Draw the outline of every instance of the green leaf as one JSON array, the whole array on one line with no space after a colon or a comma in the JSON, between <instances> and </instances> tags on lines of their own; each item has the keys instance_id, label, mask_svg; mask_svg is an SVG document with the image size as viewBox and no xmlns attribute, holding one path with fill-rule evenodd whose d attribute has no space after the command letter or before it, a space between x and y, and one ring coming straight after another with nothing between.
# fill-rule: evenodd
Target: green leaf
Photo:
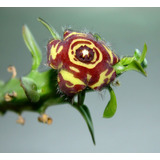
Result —
<instances>
[{"instance_id":1,"label":"green leaf","mask_svg":"<svg viewBox=\"0 0 160 160\"><path fill-rule=\"evenodd\" d=\"M136 60L140 63L143 68L146 68L147 66L147 61L146 57L145 59L147 50L147 46L148 45L144 44L143 52L141 53L137 48L135 51L134 56Z\"/></svg>"},{"instance_id":2,"label":"green leaf","mask_svg":"<svg viewBox=\"0 0 160 160\"><path fill-rule=\"evenodd\" d=\"M110 95L110 100L107 105L105 109L103 114L103 118L110 118L115 114L117 107L117 103L115 94L112 88L110 86L108 87Z\"/></svg>"},{"instance_id":3,"label":"green leaf","mask_svg":"<svg viewBox=\"0 0 160 160\"><path fill-rule=\"evenodd\" d=\"M147 74L143 68L140 63L135 60L133 60L129 65L124 68L123 72L126 71L133 70L137 71L141 73L145 76L147 76Z\"/></svg>"},{"instance_id":4,"label":"green leaf","mask_svg":"<svg viewBox=\"0 0 160 160\"><path fill-rule=\"evenodd\" d=\"M137 61L140 63L142 63L144 60L146 56L147 50L147 46L145 42L144 46L143 51L139 60Z\"/></svg>"},{"instance_id":5,"label":"green leaf","mask_svg":"<svg viewBox=\"0 0 160 160\"><path fill-rule=\"evenodd\" d=\"M133 57L123 57L119 62L112 66L115 70L117 75L118 76L124 72L131 70L134 70L139 72L146 76L147 76L147 74L144 69L145 68L147 67L147 59L145 58L147 50L147 46L145 43L144 46L142 54L141 53L138 49L136 49Z\"/></svg>"},{"instance_id":6,"label":"green leaf","mask_svg":"<svg viewBox=\"0 0 160 160\"><path fill-rule=\"evenodd\" d=\"M31 102L38 102L40 98L40 94L38 93L38 89L36 84L34 80L30 78L26 77L22 77L21 80L21 85L24 90L26 94L26 95Z\"/></svg>"},{"instance_id":7,"label":"green leaf","mask_svg":"<svg viewBox=\"0 0 160 160\"><path fill-rule=\"evenodd\" d=\"M83 117L86 122L91 135L94 145L95 145L95 143L94 130L92 120L89 109L88 108L86 105L81 105L80 107L78 103L73 103L72 106L78 110Z\"/></svg>"},{"instance_id":8,"label":"green leaf","mask_svg":"<svg viewBox=\"0 0 160 160\"><path fill-rule=\"evenodd\" d=\"M139 49L135 49L134 56L136 60L139 60L141 56L141 51L140 53Z\"/></svg>"},{"instance_id":9,"label":"green leaf","mask_svg":"<svg viewBox=\"0 0 160 160\"><path fill-rule=\"evenodd\" d=\"M142 67L145 68L147 67L148 63L146 57L141 64Z\"/></svg>"},{"instance_id":10,"label":"green leaf","mask_svg":"<svg viewBox=\"0 0 160 160\"><path fill-rule=\"evenodd\" d=\"M95 33L94 32L93 37L98 41L102 40L100 36L98 35L100 34Z\"/></svg>"},{"instance_id":11,"label":"green leaf","mask_svg":"<svg viewBox=\"0 0 160 160\"><path fill-rule=\"evenodd\" d=\"M25 25L24 25L22 29L22 34L26 45L31 53L33 62L32 63L32 70L37 70L41 62L42 58L42 54L40 49L39 48L39 47L34 38L28 27Z\"/></svg>"},{"instance_id":12,"label":"green leaf","mask_svg":"<svg viewBox=\"0 0 160 160\"><path fill-rule=\"evenodd\" d=\"M123 57L120 62L122 64L120 65L126 66L131 63L134 59L134 57Z\"/></svg>"},{"instance_id":13,"label":"green leaf","mask_svg":"<svg viewBox=\"0 0 160 160\"><path fill-rule=\"evenodd\" d=\"M60 40L61 38L54 28L41 18L38 18L39 23L40 22L48 29L55 40Z\"/></svg>"}]
</instances>

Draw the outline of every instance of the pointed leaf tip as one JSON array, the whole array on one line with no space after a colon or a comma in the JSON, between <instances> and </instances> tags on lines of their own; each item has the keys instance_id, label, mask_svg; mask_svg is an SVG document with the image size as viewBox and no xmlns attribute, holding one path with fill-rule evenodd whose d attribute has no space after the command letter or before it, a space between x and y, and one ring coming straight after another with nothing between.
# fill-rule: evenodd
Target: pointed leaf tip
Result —
<instances>
[{"instance_id":1,"label":"pointed leaf tip","mask_svg":"<svg viewBox=\"0 0 160 160\"><path fill-rule=\"evenodd\" d=\"M36 19L43 24L49 31L53 37L53 39L58 40L62 39L61 38L54 28L46 22L46 21L39 17L39 18Z\"/></svg>"},{"instance_id":2,"label":"pointed leaf tip","mask_svg":"<svg viewBox=\"0 0 160 160\"><path fill-rule=\"evenodd\" d=\"M147 51L147 46L145 42L144 45L143 50L141 56L139 60L139 63L142 63L145 59Z\"/></svg>"},{"instance_id":3,"label":"pointed leaf tip","mask_svg":"<svg viewBox=\"0 0 160 160\"><path fill-rule=\"evenodd\" d=\"M133 60L132 63L129 64L126 68L126 70L133 70L137 71L141 73L145 76L147 76L147 74L139 62L135 60Z\"/></svg>"},{"instance_id":4,"label":"pointed leaf tip","mask_svg":"<svg viewBox=\"0 0 160 160\"><path fill-rule=\"evenodd\" d=\"M94 32L93 37L98 41L102 40L102 39L99 34L95 33Z\"/></svg>"},{"instance_id":5,"label":"pointed leaf tip","mask_svg":"<svg viewBox=\"0 0 160 160\"><path fill-rule=\"evenodd\" d=\"M94 146L96 144L95 139L94 133L94 129L92 120L89 109L88 108L86 105L81 105L80 107L78 103L75 103L71 105L73 106L73 107L78 110L83 117L86 122L87 125L91 135L93 143L94 143Z\"/></svg>"},{"instance_id":6,"label":"pointed leaf tip","mask_svg":"<svg viewBox=\"0 0 160 160\"><path fill-rule=\"evenodd\" d=\"M24 25L22 28L22 33L24 41L27 47L31 53L32 57L32 62L33 60L32 65L32 70L37 70L41 62L42 58L42 54L40 49L33 36L31 32L27 26L28 25Z\"/></svg>"}]
</instances>

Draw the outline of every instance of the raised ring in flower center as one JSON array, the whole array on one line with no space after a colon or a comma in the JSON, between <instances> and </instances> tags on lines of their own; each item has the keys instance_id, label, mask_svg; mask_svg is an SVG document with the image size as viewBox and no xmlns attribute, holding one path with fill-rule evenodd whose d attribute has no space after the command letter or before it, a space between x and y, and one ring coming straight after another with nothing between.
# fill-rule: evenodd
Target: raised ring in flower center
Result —
<instances>
[{"instance_id":1,"label":"raised ring in flower center","mask_svg":"<svg viewBox=\"0 0 160 160\"><path fill-rule=\"evenodd\" d=\"M90 48L85 45L86 46L82 46L76 50L76 58L80 61L86 63L91 62L92 61L94 57L94 53L93 49Z\"/></svg>"}]
</instances>

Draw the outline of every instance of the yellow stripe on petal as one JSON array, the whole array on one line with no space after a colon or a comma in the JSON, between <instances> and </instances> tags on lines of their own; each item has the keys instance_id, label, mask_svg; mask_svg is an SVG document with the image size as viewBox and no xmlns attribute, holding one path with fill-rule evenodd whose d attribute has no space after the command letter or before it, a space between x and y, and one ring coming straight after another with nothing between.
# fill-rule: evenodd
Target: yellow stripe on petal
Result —
<instances>
[{"instance_id":1,"label":"yellow stripe on petal","mask_svg":"<svg viewBox=\"0 0 160 160\"><path fill-rule=\"evenodd\" d=\"M60 72L59 72L65 81L69 81L70 82L74 85L85 85L85 83L78 78L74 77L75 76L71 73L67 71L62 69Z\"/></svg>"},{"instance_id":2,"label":"yellow stripe on petal","mask_svg":"<svg viewBox=\"0 0 160 160\"><path fill-rule=\"evenodd\" d=\"M87 74L87 82L89 82L92 76L93 75Z\"/></svg>"},{"instance_id":3,"label":"yellow stripe on petal","mask_svg":"<svg viewBox=\"0 0 160 160\"><path fill-rule=\"evenodd\" d=\"M56 65L55 67L51 62L49 65L49 66L54 69L57 69Z\"/></svg>"},{"instance_id":4,"label":"yellow stripe on petal","mask_svg":"<svg viewBox=\"0 0 160 160\"><path fill-rule=\"evenodd\" d=\"M63 65L63 63L60 63L58 66L58 67L54 65L51 63L50 62L49 66L54 69L61 69Z\"/></svg>"},{"instance_id":5,"label":"yellow stripe on petal","mask_svg":"<svg viewBox=\"0 0 160 160\"><path fill-rule=\"evenodd\" d=\"M54 44L51 48L50 53L51 57L52 55L53 60L55 60L57 55L62 51L63 47L64 46L60 46L58 50L59 51L56 51L59 43L61 42L58 42L54 48Z\"/></svg>"},{"instance_id":6,"label":"yellow stripe on petal","mask_svg":"<svg viewBox=\"0 0 160 160\"><path fill-rule=\"evenodd\" d=\"M60 53L62 51L63 47L62 45L61 45L58 50L57 53Z\"/></svg>"},{"instance_id":7,"label":"yellow stripe on petal","mask_svg":"<svg viewBox=\"0 0 160 160\"><path fill-rule=\"evenodd\" d=\"M73 35L78 35L79 36L86 37L87 35L83 33L71 32L70 34L66 36L63 40L65 40L69 37Z\"/></svg>"},{"instance_id":8,"label":"yellow stripe on petal","mask_svg":"<svg viewBox=\"0 0 160 160\"><path fill-rule=\"evenodd\" d=\"M116 58L117 63L119 59L118 57L115 53L113 53Z\"/></svg>"},{"instance_id":9,"label":"yellow stripe on petal","mask_svg":"<svg viewBox=\"0 0 160 160\"><path fill-rule=\"evenodd\" d=\"M104 45L102 46L105 48L109 55L111 60L110 61L111 65L113 62L113 54L111 50Z\"/></svg>"},{"instance_id":10,"label":"yellow stripe on petal","mask_svg":"<svg viewBox=\"0 0 160 160\"><path fill-rule=\"evenodd\" d=\"M75 86L73 85L68 85L67 83L65 84L67 88L73 88Z\"/></svg>"},{"instance_id":11,"label":"yellow stripe on petal","mask_svg":"<svg viewBox=\"0 0 160 160\"><path fill-rule=\"evenodd\" d=\"M59 76L57 76L57 77L57 81L59 84L60 80Z\"/></svg>"},{"instance_id":12,"label":"yellow stripe on petal","mask_svg":"<svg viewBox=\"0 0 160 160\"><path fill-rule=\"evenodd\" d=\"M79 69L76 68L72 66L69 67L69 68L74 71L78 73L80 72Z\"/></svg>"},{"instance_id":13,"label":"yellow stripe on petal","mask_svg":"<svg viewBox=\"0 0 160 160\"><path fill-rule=\"evenodd\" d=\"M98 87L102 85L103 83L104 85L104 80L108 78L110 81L110 79L112 75L115 71L114 69L110 74L106 75L108 71L108 69L107 69L101 73L100 76L99 81L94 84L90 86L89 87L93 89ZM109 82L108 80L107 84Z\"/></svg>"},{"instance_id":14,"label":"yellow stripe on petal","mask_svg":"<svg viewBox=\"0 0 160 160\"><path fill-rule=\"evenodd\" d=\"M74 39L70 45L70 47L68 51L69 58L71 62L79 66L81 66L85 67L89 69L92 69L99 63L103 60L103 56L101 52L91 41L83 39L75 39L75 41ZM87 47L92 49L95 48L97 49L99 56L99 58L96 62L97 56L95 52L95 56L93 60L91 62L94 64L88 63L89 64L85 63L84 63L80 61L75 61L75 55L77 49L81 47L82 46L87 46ZM71 49L71 46L75 43L80 41L82 43L80 43L75 46L74 46L73 50ZM92 44L87 44L84 42L89 42ZM74 54L72 54L72 52L73 51L73 52Z\"/></svg>"}]
</instances>

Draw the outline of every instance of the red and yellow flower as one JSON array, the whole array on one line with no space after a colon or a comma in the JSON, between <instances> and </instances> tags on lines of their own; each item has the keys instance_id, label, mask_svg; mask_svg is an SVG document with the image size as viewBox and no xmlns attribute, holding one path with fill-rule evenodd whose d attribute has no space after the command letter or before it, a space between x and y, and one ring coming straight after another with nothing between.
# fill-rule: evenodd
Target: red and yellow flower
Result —
<instances>
[{"instance_id":1,"label":"red and yellow flower","mask_svg":"<svg viewBox=\"0 0 160 160\"><path fill-rule=\"evenodd\" d=\"M86 34L72 31L68 30L64 32L64 36L63 40L52 40L48 43L47 48L47 57L49 66L53 68L58 70L58 76L57 80L60 88L62 92L69 96L73 96L77 93L88 87L95 90L100 90L114 80L116 76L116 73L112 65L116 64L119 60L119 57L109 49L103 41L96 41L92 34Z\"/></svg>"}]
</instances>

